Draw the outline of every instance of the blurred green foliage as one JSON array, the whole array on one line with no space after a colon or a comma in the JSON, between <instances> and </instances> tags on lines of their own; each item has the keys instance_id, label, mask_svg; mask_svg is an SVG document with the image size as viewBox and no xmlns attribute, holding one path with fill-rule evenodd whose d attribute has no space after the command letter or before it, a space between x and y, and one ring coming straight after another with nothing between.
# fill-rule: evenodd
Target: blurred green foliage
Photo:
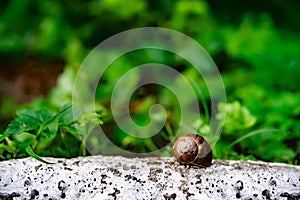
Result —
<instances>
[{"instance_id":1,"label":"blurred green foliage","mask_svg":"<svg viewBox=\"0 0 300 200\"><path fill-rule=\"evenodd\" d=\"M21 157L34 152L42 156L59 156L70 157L86 154L79 139L80 133L74 132L74 123L67 111L60 114L60 108L72 101L72 89L77 70L88 52L103 40L119 32L133 28L148 26L164 27L174 29L190 36L199 42L213 58L220 70L226 87L228 103L219 105L219 112L215 117L221 116L223 110L228 111L224 129L220 139L214 148L214 157L218 159L248 159L284 162L296 164L300 163L300 83L300 64L299 37L300 25L297 20L300 3L296 1L246 1L242 3L232 0L224 2L214 1L158 0L160 1L132 0L126 1L120 0L66 1L48 1L13 0L0 2L0 58L22 60L29 56L65 59L67 64L56 85L47 98L36 100L29 104L18 106L28 110L18 111L16 118L6 129L2 128L0 156L2 160L14 157ZM162 131L151 140L135 139L125 134L114 125L109 109L110 95L117 79L133 66L154 61L172 66L183 74L195 78L203 91L204 100L201 108L206 111L206 117L202 115L192 128L205 135L209 129L207 118L208 113L209 95L203 86L203 82L187 63L173 55L154 51L140 51L115 61L113 70L107 71L96 94L96 98L100 105L98 117L110 131L109 138L122 148L137 152L145 152L152 151L167 144L173 139L178 119L178 105L174 97L164 87L152 86L141 88L137 91L132 99L132 116L139 125L147 123L148 108L155 103L161 103L169 110L171 115ZM0 112L15 110L15 104L4 101ZM49 118L54 120L45 126L42 132L38 131ZM170 155L171 149L167 148L163 155ZM18 127L18 123L25 126L30 128ZM63 121L64 116L69 120ZM29 146L33 151L28 150Z\"/></svg>"}]
</instances>

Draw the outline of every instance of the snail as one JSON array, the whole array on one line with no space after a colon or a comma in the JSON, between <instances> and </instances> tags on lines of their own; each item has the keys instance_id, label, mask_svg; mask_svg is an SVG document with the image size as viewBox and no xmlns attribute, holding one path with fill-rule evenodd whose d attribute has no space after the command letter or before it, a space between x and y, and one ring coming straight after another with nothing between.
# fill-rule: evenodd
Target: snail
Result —
<instances>
[{"instance_id":1,"label":"snail","mask_svg":"<svg viewBox=\"0 0 300 200\"><path fill-rule=\"evenodd\" d=\"M194 134L189 134L179 137L175 142L173 148L173 152L174 156L179 163L182 164L187 164L205 166L210 166L212 162L212 151L210 146L208 142L201 136Z\"/></svg>"}]
</instances>

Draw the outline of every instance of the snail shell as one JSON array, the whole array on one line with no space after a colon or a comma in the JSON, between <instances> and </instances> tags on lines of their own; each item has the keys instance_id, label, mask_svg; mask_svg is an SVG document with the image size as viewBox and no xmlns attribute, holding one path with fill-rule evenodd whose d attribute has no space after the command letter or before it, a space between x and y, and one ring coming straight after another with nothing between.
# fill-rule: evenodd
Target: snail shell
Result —
<instances>
[{"instance_id":1,"label":"snail shell","mask_svg":"<svg viewBox=\"0 0 300 200\"><path fill-rule=\"evenodd\" d=\"M179 163L184 164L188 164L206 166L210 166L212 162L212 151L210 146L206 140L202 137L198 135L194 134L188 134L180 137L175 141L173 148L173 152L174 156Z\"/></svg>"}]
</instances>

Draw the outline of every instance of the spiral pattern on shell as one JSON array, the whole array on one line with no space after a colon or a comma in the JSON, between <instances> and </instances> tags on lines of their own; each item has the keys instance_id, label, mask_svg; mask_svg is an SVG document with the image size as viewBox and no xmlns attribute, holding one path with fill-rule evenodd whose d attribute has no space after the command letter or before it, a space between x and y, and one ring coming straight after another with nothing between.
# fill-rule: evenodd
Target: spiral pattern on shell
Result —
<instances>
[{"instance_id":1,"label":"spiral pattern on shell","mask_svg":"<svg viewBox=\"0 0 300 200\"><path fill-rule=\"evenodd\" d=\"M194 134L189 134L179 137L175 142L173 148L173 152L174 156L176 159L180 164L188 164L204 166L210 166L212 163L212 151L210 146L206 140L201 136Z\"/></svg>"}]
</instances>

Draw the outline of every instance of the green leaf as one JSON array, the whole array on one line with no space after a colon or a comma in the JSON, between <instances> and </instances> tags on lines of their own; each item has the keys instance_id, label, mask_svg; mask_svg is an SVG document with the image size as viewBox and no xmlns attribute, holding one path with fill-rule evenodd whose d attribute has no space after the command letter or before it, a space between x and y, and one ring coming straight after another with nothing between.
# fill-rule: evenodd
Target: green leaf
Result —
<instances>
[{"instance_id":1,"label":"green leaf","mask_svg":"<svg viewBox=\"0 0 300 200\"><path fill-rule=\"evenodd\" d=\"M0 142L10 135L10 133L8 132L4 132L6 133L2 133L4 134L0 136Z\"/></svg>"},{"instance_id":2,"label":"green leaf","mask_svg":"<svg viewBox=\"0 0 300 200\"><path fill-rule=\"evenodd\" d=\"M45 160L35 153L30 146L27 146L25 149L25 150L31 157L36 159L37 160L47 164L54 164L56 163L49 162Z\"/></svg>"},{"instance_id":3,"label":"green leaf","mask_svg":"<svg viewBox=\"0 0 300 200\"><path fill-rule=\"evenodd\" d=\"M23 132L23 133L16 135L15 135L13 140L14 144L19 148L17 149L25 149L26 147L30 145L35 141L36 137L34 134L31 134L27 132Z\"/></svg>"},{"instance_id":4,"label":"green leaf","mask_svg":"<svg viewBox=\"0 0 300 200\"><path fill-rule=\"evenodd\" d=\"M49 125L55 121L58 117L61 114L70 108L71 108L72 105L68 105L70 106L67 106L59 112L50 118L40 125L40 127L38 131L37 135L40 135L45 129L49 127ZM50 138L52 138L51 136Z\"/></svg>"},{"instance_id":5,"label":"green leaf","mask_svg":"<svg viewBox=\"0 0 300 200\"><path fill-rule=\"evenodd\" d=\"M61 124L69 124L74 122L73 110L71 109L66 110L62 115L59 115L58 119L58 123Z\"/></svg>"},{"instance_id":6,"label":"green leaf","mask_svg":"<svg viewBox=\"0 0 300 200\"><path fill-rule=\"evenodd\" d=\"M224 133L227 134L232 134L236 132L245 130L253 126L256 122L256 118L253 116L251 114L247 108L241 105L239 101L235 101L231 103L219 103L218 106L218 112L215 117L219 120L221 120L225 117L224 129Z\"/></svg>"},{"instance_id":7,"label":"green leaf","mask_svg":"<svg viewBox=\"0 0 300 200\"><path fill-rule=\"evenodd\" d=\"M54 139L58 131L59 126L57 120L55 120L55 121L48 125L48 127L44 130L43 131L41 135L45 136L46 138L50 140Z\"/></svg>"},{"instance_id":8,"label":"green leaf","mask_svg":"<svg viewBox=\"0 0 300 200\"><path fill-rule=\"evenodd\" d=\"M46 110L29 110L25 109L23 110L17 111L17 116L22 117L29 117L34 118L39 121L42 122L43 122L49 119L52 115L52 113Z\"/></svg>"},{"instance_id":9,"label":"green leaf","mask_svg":"<svg viewBox=\"0 0 300 200\"><path fill-rule=\"evenodd\" d=\"M10 123L4 133L0 138L0 142L7 137L11 135L15 135L34 130L37 130L40 124L50 116L50 113L46 111L36 110L38 111L26 110L22 110L17 112L17 116L18 116L15 120Z\"/></svg>"},{"instance_id":10,"label":"green leaf","mask_svg":"<svg viewBox=\"0 0 300 200\"><path fill-rule=\"evenodd\" d=\"M17 118L9 124L3 135L0 136L0 142L10 135L14 135L21 134L21 133L35 130L37 131L37 135L39 135L48 128L48 130L45 135L47 137L50 139L53 139L58 129L58 125L57 123L53 124L50 123L52 123L56 120L59 115L71 107L71 105L70 105L61 110L60 112L53 116L52 115L49 111L43 110L28 110L24 109L24 110L17 111Z\"/></svg>"},{"instance_id":11,"label":"green leaf","mask_svg":"<svg viewBox=\"0 0 300 200\"><path fill-rule=\"evenodd\" d=\"M77 127L75 128L74 124L63 124L59 126L61 127L60 128L62 131L70 134L79 140L81 140L80 135L87 135L83 132L85 131L80 129L82 129L82 127Z\"/></svg>"}]
</instances>

